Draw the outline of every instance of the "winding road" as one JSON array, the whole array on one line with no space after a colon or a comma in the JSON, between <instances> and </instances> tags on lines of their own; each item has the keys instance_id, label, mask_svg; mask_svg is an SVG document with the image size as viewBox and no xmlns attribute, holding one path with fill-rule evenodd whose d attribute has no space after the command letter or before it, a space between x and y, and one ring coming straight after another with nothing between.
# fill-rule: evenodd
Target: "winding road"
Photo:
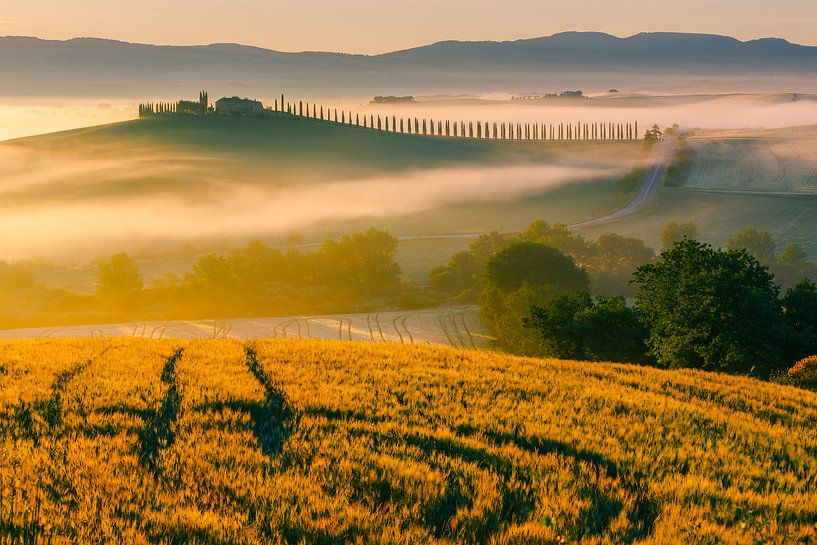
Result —
<instances>
[{"instance_id":1,"label":"winding road","mask_svg":"<svg viewBox=\"0 0 817 545\"><path fill-rule=\"evenodd\" d=\"M613 221L632 214L651 203L661 185L666 166L677 139L673 137L660 143L656 150L654 162L647 172L634 198L625 206L608 214L577 223L566 226L572 229L588 227ZM396 236L399 241L445 239L476 239L484 233L465 233L463 234L413 235Z\"/></svg>"},{"instance_id":2,"label":"winding road","mask_svg":"<svg viewBox=\"0 0 817 545\"><path fill-rule=\"evenodd\" d=\"M612 221L632 214L646 206L652 201L661 185L666 166L676 141L675 137L660 143L656 151L655 161L649 169L634 198L624 207L608 214L589 220L567 226L572 229L588 227Z\"/></svg>"}]
</instances>

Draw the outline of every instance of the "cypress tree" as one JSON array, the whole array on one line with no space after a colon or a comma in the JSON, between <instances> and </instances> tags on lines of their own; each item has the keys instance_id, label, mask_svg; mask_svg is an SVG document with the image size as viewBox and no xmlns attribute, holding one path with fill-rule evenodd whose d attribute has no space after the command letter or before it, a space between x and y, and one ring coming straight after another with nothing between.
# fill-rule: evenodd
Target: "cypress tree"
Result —
<instances>
[{"instance_id":1,"label":"cypress tree","mask_svg":"<svg viewBox=\"0 0 817 545\"><path fill-rule=\"evenodd\" d=\"M281 109L283 112L284 106L284 96L282 93L281 98Z\"/></svg>"},{"instance_id":2,"label":"cypress tree","mask_svg":"<svg viewBox=\"0 0 817 545\"><path fill-rule=\"evenodd\" d=\"M401 116L400 123L400 133L404 133L404 120Z\"/></svg>"}]
</instances>

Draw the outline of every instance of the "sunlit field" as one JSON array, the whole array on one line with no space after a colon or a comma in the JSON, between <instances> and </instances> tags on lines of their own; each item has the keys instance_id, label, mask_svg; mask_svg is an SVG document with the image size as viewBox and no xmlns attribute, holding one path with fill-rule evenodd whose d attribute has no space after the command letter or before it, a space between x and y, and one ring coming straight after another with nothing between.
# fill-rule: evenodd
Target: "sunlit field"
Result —
<instances>
[{"instance_id":1,"label":"sunlit field","mask_svg":"<svg viewBox=\"0 0 817 545\"><path fill-rule=\"evenodd\" d=\"M598 543L809 543L817 531L817 433L817 394L749 379L696 372L669 372L631 366L525 359L491 353L437 348L289 340L232 341L116 340L9 341L0 344L0 529L20 542L173 543Z\"/></svg>"}]
</instances>

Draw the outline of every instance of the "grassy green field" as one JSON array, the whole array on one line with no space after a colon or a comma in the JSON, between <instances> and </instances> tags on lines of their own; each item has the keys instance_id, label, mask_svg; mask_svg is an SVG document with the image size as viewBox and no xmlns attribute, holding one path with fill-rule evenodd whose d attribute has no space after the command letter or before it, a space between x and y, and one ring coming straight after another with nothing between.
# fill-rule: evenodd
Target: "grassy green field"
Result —
<instances>
[{"instance_id":1,"label":"grassy green field","mask_svg":"<svg viewBox=\"0 0 817 545\"><path fill-rule=\"evenodd\" d=\"M263 339L246 345L236 341L52 340L0 342L0 543L158 543L225 544L284 543L523 544L812 543L817 536L817 394L756 380L690 371L667 371L623 365L515 358L495 353L415 346Z\"/></svg>"}]
</instances>

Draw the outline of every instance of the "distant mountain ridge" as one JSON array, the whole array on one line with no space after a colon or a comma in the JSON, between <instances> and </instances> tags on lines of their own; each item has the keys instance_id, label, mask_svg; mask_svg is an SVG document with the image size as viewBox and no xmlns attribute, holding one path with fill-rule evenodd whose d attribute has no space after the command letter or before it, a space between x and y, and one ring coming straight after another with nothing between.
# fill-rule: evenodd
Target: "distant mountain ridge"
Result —
<instances>
[{"instance_id":1,"label":"distant mountain ridge","mask_svg":"<svg viewBox=\"0 0 817 545\"><path fill-rule=\"evenodd\" d=\"M90 38L56 41L25 37L0 37L0 74L0 96L142 96L208 87L269 96L282 92L309 94L354 94L470 92L497 91L517 92L524 89L590 86L676 86L702 79L726 82L738 81L753 88L776 88L794 78L809 84L801 92L817 90L817 47L798 45L776 37L746 41L719 35L668 33L643 33L625 38L594 32L567 32L544 37L511 41L443 41L425 46L377 55L362 55L326 52L284 52L237 44L217 44L194 46L163 46Z\"/></svg>"}]
</instances>

